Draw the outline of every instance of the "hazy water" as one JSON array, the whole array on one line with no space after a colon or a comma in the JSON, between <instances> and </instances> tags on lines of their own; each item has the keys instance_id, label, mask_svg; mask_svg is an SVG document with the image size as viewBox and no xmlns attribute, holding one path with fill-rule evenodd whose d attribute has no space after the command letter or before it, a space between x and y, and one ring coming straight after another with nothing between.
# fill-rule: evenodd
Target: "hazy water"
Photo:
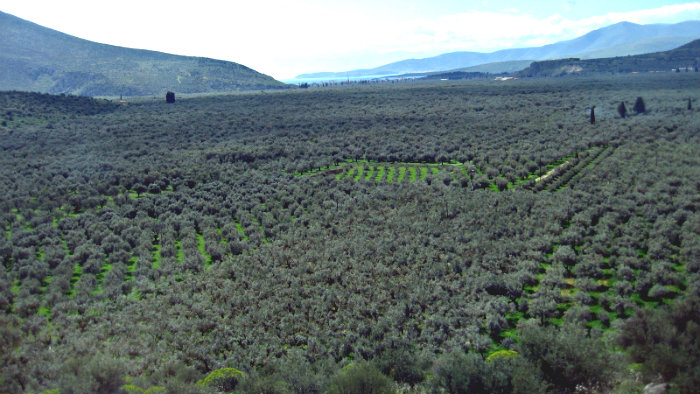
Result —
<instances>
[{"instance_id":1,"label":"hazy water","mask_svg":"<svg viewBox=\"0 0 700 394\"><path fill-rule=\"evenodd\" d=\"M329 77L319 78L283 79L279 80L284 83L291 84L296 84L307 83L311 84L316 83L335 82L337 83L350 81L351 82L365 81L378 80L384 80L401 79L395 76L379 75L374 76L366 76L344 77Z\"/></svg>"}]
</instances>

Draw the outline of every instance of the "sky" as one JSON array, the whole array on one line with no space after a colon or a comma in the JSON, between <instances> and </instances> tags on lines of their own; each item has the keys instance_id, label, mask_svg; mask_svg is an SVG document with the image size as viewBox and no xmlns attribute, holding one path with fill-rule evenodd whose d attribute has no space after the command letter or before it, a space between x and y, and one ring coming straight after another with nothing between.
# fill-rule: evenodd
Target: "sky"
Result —
<instances>
[{"instance_id":1,"label":"sky","mask_svg":"<svg viewBox=\"0 0 700 394\"><path fill-rule=\"evenodd\" d=\"M147 49L182 55L201 56L237 62L278 79L289 79L299 74L326 71L338 72L373 67L408 58L422 58L455 51L491 52L502 49L543 45L580 36L592 30L622 21L644 24L655 23L674 23L691 19L700 20L700 2L683 1L623 0L529 0L522 1L418 0L271 0L225 1L203 0L192 1L130 0L0 0L0 10L44 26L91 41L134 48Z\"/></svg>"}]
</instances>

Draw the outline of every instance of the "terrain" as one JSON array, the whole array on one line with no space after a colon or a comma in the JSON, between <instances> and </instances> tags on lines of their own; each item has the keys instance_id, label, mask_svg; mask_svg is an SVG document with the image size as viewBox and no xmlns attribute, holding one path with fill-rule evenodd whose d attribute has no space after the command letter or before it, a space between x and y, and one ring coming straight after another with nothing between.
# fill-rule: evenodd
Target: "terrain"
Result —
<instances>
[{"instance_id":1,"label":"terrain","mask_svg":"<svg viewBox=\"0 0 700 394\"><path fill-rule=\"evenodd\" d=\"M94 96L136 96L163 95L170 90L179 93L198 93L229 92L284 88L285 84L240 64L207 58L179 56L159 52L127 48L91 42L40 26L5 13L0 13L0 90L14 90Z\"/></svg>"},{"instance_id":2,"label":"terrain","mask_svg":"<svg viewBox=\"0 0 700 394\"><path fill-rule=\"evenodd\" d=\"M679 393L693 393L699 383L700 233L699 74L669 72L500 81L415 81L389 86L359 86L189 98L170 104L147 101L120 103L84 97L15 92L0 92L0 316L0 392L138 392L337 393L382 392L427 393L640 392L645 383L662 381ZM631 111L638 96L646 103L644 112ZM626 102L631 114L622 119L616 109ZM596 122L590 123L590 107L595 106Z\"/></svg>"},{"instance_id":3,"label":"terrain","mask_svg":"<svg viewBox=\"0 0 700 394\"><path fill-rule=\"evenodd\" d=\"M518 77L549 77L571 74L618 73L673 71L680 72L697 72L700 65L700 38L670 51L630 56L596 59L580 59L576 58L534 62L528 67L512 74Z\"/></svg>"},{"instance_id":4,"label":"terrain","mask_svg":"<svg viewBox=\"0 0 700 394\"><path fill-rule=\"evenodd\" d=\"M296 78L340 78L364 76L385 76L418 73L453 71L485 71L493 73L512 72L520 62L561 58L565 57L592 58L623 56L665 51L678 47L700 37L700 21L688 21L675 24L660 24L640 25L628 22L622 22L592 31L580 37L539 47L500 50L491 53L469 52L455 52L422 59L408 59L373 68L338 72L329 72L302 74ZM463 69L481 65L480 69Z\"/></svg>"}]
</instances>

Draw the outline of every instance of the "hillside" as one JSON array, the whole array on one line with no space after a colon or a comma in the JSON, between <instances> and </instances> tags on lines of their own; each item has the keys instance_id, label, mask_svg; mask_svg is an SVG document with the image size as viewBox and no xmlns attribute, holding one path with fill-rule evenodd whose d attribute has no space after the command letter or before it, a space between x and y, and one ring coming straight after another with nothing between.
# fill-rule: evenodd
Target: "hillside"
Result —
<instances>
[{"instance_id":1,"label":"hillside","mask_svg":"<svg viewBox=\"0 0 700 394\"><path fill-rule=\"evenodd\" d=\"M595 59L582 59L574 58L534 62L527 68L516 73L515 76L522 77L541 77L558 76L570 74L638 72L683 70L688 71L697 71L700 64L700 40L696 40L678 48L668 51L640 55Z\"/></svg>"},{"instance_id":2,"label":"hillside","mask_svg":"<svg viewBox=\"0 0 700 394\"><path fill-rule=\"evenodd\" d=\"M281 88L285 85L268 76L236 63L205 58L180 56L152 51L127 48L97 43L71 36L21 19L5 13L0 13L0 90L16 90L96 96L129 96L160 95L170 90L180 93L202 93Z\"/></svg>"},{"instance_id":3,"label":"hillside","mask_svg":"<svg viewBox=\"0 0 700 394\"><path fill-rule=\"evenodd\" d=\"M490 53L470 52L455 52L422 59L408 59L373 68L334 73L325 72L300 75L296 78L316 78L390 75L455 70L483 64L524 60L540 60L567 57L581 57L601 55L611 56L620 56L641 53L638 51L655 52L671 49L700 37L700 21L687 21L675 24L660 24L640 25L627 22L623 22L592 31L580 37L539 47L510 49L502 50Z\"/></svg>"}]
</instances>

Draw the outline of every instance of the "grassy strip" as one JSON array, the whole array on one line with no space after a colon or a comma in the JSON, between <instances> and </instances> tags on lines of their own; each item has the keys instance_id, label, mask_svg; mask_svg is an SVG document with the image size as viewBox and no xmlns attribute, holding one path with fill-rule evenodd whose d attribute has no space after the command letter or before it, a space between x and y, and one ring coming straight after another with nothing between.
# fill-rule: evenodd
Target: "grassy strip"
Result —
<instances>
[{"instance_id":1,"label":"grassy strip","mask_svg":"<svg viewBox=\"0 0 700 394\"><path fill-rule=\"evenodd\" d=\"M386 179L387 183L393 183L394 181L394 180L396 169L394 166L389 166L386 175Z\"/></svg>"},{"instance_id":2,"label":"grassy strip","mask_svg":"<svg viewBox=\"0 0 700 394\"><path fill-rule=\"evenodd\" d=\"M161 245L158 240L158 238L155 238L153 242L153 246L152 253L153 257L152 264L152 268L155 269L159 268L159 267L161 263Z\"/></svg>"},{"instance_id":3,"label":"grassy strip","mask_svg":"<svg viewBox=\"0 0 700 394\"><path fill-rule=\"evenodd\" d=\"M197 233L196 236L198 243L198 249L200 253L205 259L205 265L206 269L209 269L211 265L212 261L212 259L211 255L206 252L205 247L205 241L202 234Z\"/></svg>"},{"instance_id":4,"label":"grassy strip","mask_svg":"<svg viewBox=\"0 0 700 394\"><path fill-rule=\"evenodd\" d=\"M404 181L406 173L406 167L402 167L404 166L398 168L398 173L397 182L401 182Z\"/></svg>"},{"instance_id":5,"label":"grassy strip","mask_svg":"<svg viewBox=\"0 0 700 394\"><path fill-rule=\"evenodd\" d=\"M129 263L126 270L124 278L128 281L133 280L134 274L138 261L138 257L134 256L132 256L128 261Z\"/></svg>"},{"instance_id":6,"label":"grassy strip","mask_svg":"<svg viewBox=\"0 0 700 394\"><path fill-rule=\"evenodd\" d=\"M420 167L420 180L423 181L426 179L428 171L428 168L424 167Z\"/></svg>"},{"instance_id":7,"label":"grassy strip","mask_svg":"<svg viewBox=\"0 0 700 394\"><path fill-rule=\"evenodd\" d=\"M380 182L381 182L384 177L385 173L385 167L383 166L378 166L377 168L376 175L374 181L379 183Z\"/></svg>"},{"instance_id":8,"label":"grassy strip","mask_svg":"<svg viewBox=\"0 0 700 394\"><path fill-rule=\"evenodd\" d=\"M244 240L248 240L249 239L245 232L243 227L239 221L235 220L234 220L238 233L241 235Z\"/></svg>"},{"instance_id":9,"label":"grassy strip","mask_svg":"<svg viewBox=\"0 0 700 394\"><path fill-rule=\"evenodd\" d=\"M341 178L344 179L352 179L356 171L356 167L352 167L346 171L345 172L343 177ZM341 174L343 174L342 172Z\"/></svg>"},{"instance_id":10,"label":"grassy strip","mask_svg":"<svg viewBox=\"0 0 700 394\"><path fill-rule=\"evenodd\" d=\"M417 180L417 171L416 167L409 167L408 172L409 170L409 182L413 183L414 182Z\"/></svg>"},{"instance_id":11,"label":"grassy strip","mask_svg":"<svg viewBox=\"0 0 700 394\"><path fill-rule=\"evenodd\" d=\"M357 167L357 172L353 179L356 182L360 180L363 177L364 167L363 165L359 165L361 166Z\"/></svg>"},{"instance_id":12,"label":"grassy strip","mask_svg":"<svg viewBox=\"0 0 700 394\"><path fill-rule=\"evenodd\" d=\"M180 240L176 240L178 241L175 241L176 255L176 260L178 263L182 263L184 260L184 253L182 249L182 244Z\"/></svg>"},{"instance_id":13,"label":"grassy strip","mask_svg":"<svg viewBox=\"0 0 700 394\"><path fill-rule=\"evenodd\" d=\"M82 266L78 263L77 262L74 266L73 273L71 277L70 284L70 289L68 295L71 300L74 297L76 292L75 285L80 279L82 275Z\"/></svg>"},{"instance_id":14,"label":"grassy strip","mask_svg":"<svg viewBox=\"0 0 700 394\"><path fill-rule=\"evenodd\" d=\"M365 181L370 181L374 174L375 170L374 166L369 166L366 172L365 178L364 176Z\"/></svg>"}]
</instances>

